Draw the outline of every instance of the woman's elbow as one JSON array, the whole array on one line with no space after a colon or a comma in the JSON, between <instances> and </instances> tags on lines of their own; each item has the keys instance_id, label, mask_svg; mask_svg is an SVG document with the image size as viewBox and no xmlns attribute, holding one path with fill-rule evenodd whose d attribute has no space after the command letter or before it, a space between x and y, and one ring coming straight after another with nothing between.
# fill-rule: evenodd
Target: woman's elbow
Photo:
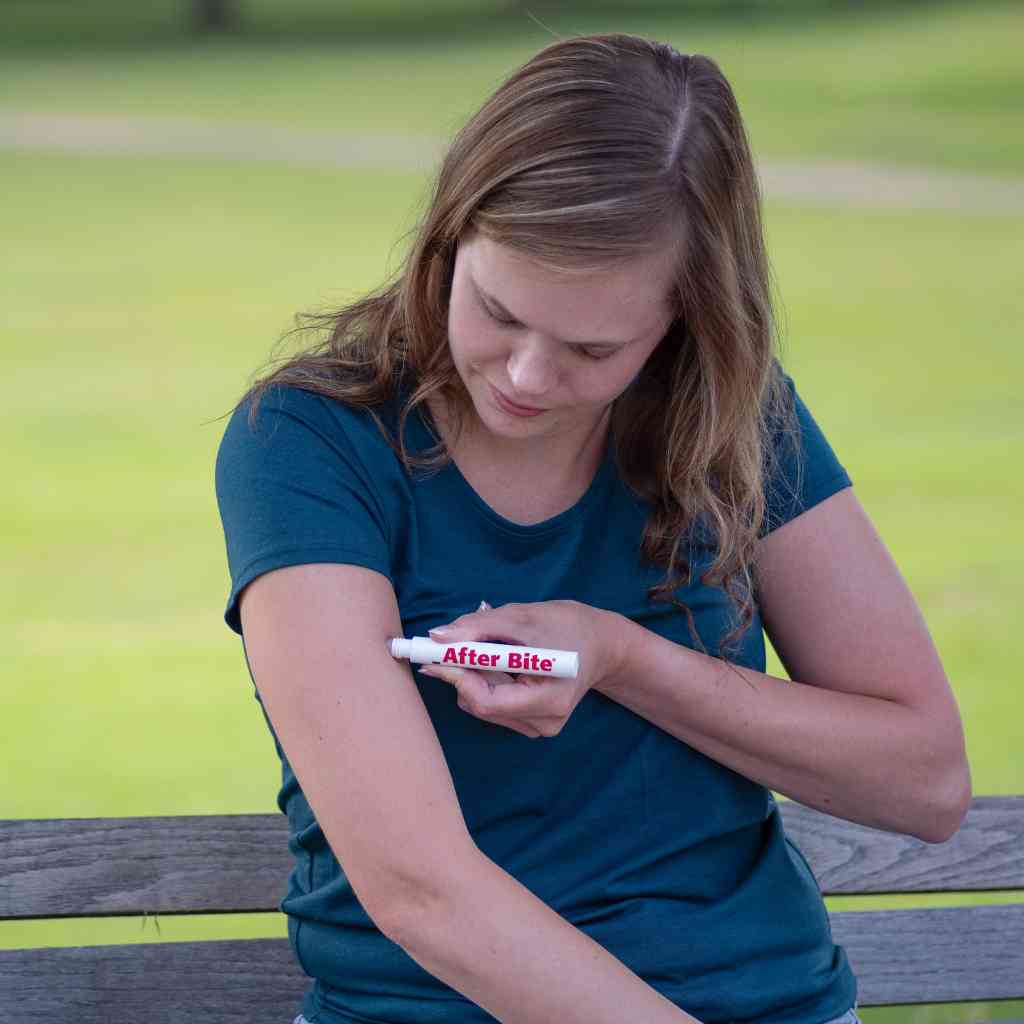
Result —
<instances>
[{"instance_id":1,"label":"woman's elbow","mask_svg":"<svg viewBox=\"0 0 1024 1024\"><path fill-rule=\"evenodd\" d=\"M935 786L935 792L943 794L930 804L933 809L927 828L918 833L918 837L927 842L935 844L947 842L960 830L968 814L973 794L970 767L965 755L959 758L949 772L947 786Z\"/></svg>"},{"instance_id":2,"label":"woman's elbow","mask_svg":"<svg viewBox=\"0 0 1024 1024\"><path fill-rule=\"evenodd\" d=\"M393 941L405 948L420 937L436 929L437 921L449 919L451 906L475 877L482 855L478 847L470 840L461 844L451 843L447 859L429 858L423 869L403 879L394 874L383 889L378 889L367 912L380 931ZM444 868L438 869L439 862Z\"/></svg>"}]
</instances>

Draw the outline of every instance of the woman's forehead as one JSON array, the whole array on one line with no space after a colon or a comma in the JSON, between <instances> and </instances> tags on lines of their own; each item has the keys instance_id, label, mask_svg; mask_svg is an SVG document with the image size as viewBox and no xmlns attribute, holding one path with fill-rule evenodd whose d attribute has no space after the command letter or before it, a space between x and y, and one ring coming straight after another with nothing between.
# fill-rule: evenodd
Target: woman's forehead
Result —
<instances>
[{"instance_id":1,"label":"woman's forehead","mask_svg":"<svg viewBox=\"0 0 1024 1024\"><path fill-rule=\"evenodd\" d=\"M557 267L536 261L520 251L492 240L482 235L475 235L464 248L474 280L483 285L507 282L529 287L562 291L592 292L597 295L606 292L640 292L648 299L664 297L672 282L676 264L674 251L668 248L626 259L609 266L591 268Z\"/></svg>"},{"instance_id":2,"label":"woman's forehead","mask_svg":"<svg viewBox=\"0 0 1024 1024\"><path fill-rule=\"evenodd\" d=\"M560 337L589 341L623 342L652 331L671 310L668 302L674 265L670 253L663 252L630 260L608 269L566 273L537 263L515 250L478 235L469 248L464 272L473 287L485 298L500 305L500 311L534 327L544 327Z\"/></svg>"}]
</instances>

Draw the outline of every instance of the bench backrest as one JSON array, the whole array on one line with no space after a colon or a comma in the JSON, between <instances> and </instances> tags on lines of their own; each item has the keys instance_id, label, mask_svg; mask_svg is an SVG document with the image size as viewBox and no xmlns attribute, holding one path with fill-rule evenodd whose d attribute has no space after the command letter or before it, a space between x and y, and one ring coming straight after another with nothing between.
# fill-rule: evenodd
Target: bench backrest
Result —
<instances>
[{"instance_id":1,"label":"bench backrest","mask_svg":"<svg viewBox=\"0 0 1024 1024\"><path fill-rule=\"evenodd\" d=\"M278 911L292 866L286 818L279 814L249 815L0 821L0 919L197 914ZM0 1024L25 1018L93 1024L138 1018L156 1024L186 1021L223 1022L290 1021L309 982L296 963L286 939L249 939L0 951ZM1024 902L997 905L830 913L834 939L845 948L859 981L859 1006L1024 998ZM847 895L1024 889L1024 796L974 798L963 828L947 843L933 844L843 821L790 801L779 801L787 834L807 859L824 895Z\"/></svg>"}]
</instances>

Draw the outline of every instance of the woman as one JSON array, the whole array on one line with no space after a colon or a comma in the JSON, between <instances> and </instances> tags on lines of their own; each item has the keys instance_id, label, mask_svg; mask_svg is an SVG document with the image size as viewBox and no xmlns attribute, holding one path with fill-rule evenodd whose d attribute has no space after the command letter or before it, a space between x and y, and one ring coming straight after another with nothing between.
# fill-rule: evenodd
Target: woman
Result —
<instances>
[{"instance_id":1,"label":"woman","mask_svg":"<svg viewBox=\"0 0 1024 1024\"><path fill-rule=\"evenodd\" d=\"M778 361L755 173L734 95L714 60L635 37L604 34L556 42L512 75L458 134L440 169L431 203L395 284L313 324L330 327L329 337L258 382L237 406L217 452L217 490L233 582L224 619L238 634L284 770L278 805L289 818L295 865L283 905L296 958L314 980L297 1022L426 1022L855 1022L857 989L844 949L833 942L819 886L784 829L771 789L846 819L939 842L959 828L971 792L958 707L914 599L853 492L850 479ZM390 658L385 641L448 626L437 639L492 639L579 651L580 675L574 680L423 668ZM766 676L763 627L795 683Z\"/></svg>"}]
</instances>

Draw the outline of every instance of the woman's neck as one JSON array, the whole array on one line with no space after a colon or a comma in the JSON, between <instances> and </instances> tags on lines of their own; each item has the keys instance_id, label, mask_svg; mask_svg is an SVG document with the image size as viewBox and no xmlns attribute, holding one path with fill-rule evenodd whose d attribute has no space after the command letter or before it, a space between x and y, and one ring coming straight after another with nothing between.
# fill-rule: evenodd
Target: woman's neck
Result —
<instances>
[{"instance_id":1,"label":"woman's neck","mask_svg":"<svg viewBox=\"0 0 1024 1024\"><path fill-rule=\"evenodd\" d=\"M454 460L461 466L464 462L479 466L490 465L497 472L510 473L555 487L570 486L584 477L591 480L602 460L611 419L609 406L593 425L558 436L547 435L520 439L498 437L486 430L472 409L466 418L460 436L456 437L442 397L435 394L426 399L434 421Z\"/></svg>"}]
</instances>

